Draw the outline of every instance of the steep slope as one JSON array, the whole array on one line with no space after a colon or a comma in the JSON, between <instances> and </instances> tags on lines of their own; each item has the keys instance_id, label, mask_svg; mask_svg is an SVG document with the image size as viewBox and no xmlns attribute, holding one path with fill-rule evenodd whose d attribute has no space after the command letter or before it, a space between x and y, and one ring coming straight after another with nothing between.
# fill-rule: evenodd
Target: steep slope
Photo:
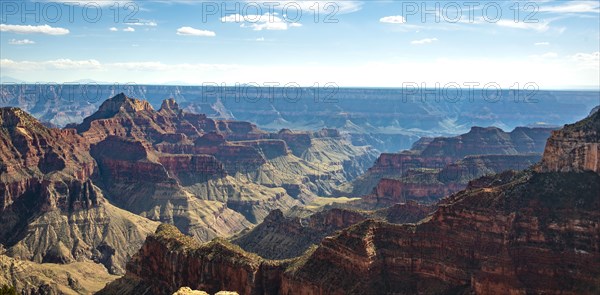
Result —
<instances>
[{"instance_id":1,"label":"steep slope","mask_svg":"<svg viewBox=\"0 0 600 295\"><path fill-rule=\"evenodd\" d=\"M117 276L109 274L102 265L90 262L75 262L68 265L47 263L41 264L33 262L15 259L4 255L0 255L0 286L5 285L14 286L16 290L19 290L19 294L29 295L38 294L93 294L101 289L109 282L118 278Z\"/></svg>"},{"instance_id":2,"label":"steep slope","mask_svg":"<svg viewBox=\"0 0 600 295\"><path fill-rule=\"evenodd\" d=\"M586 119L574 124L566 125L562 130L554 131L546 147L543 159L539 168L540 171L584 171L588 170L600 172L600 113L597 106Z\"/></svg>"},{"instance_id":3,"label":"steep slope","mask_svg":"<svg viewBox=\"0 0 600 295\"><path fill-rule=\"evenodd\" d=\"M156 228L156 223L113 206L105 200L102 193L89 178L95 169L95 163L89 152L89 144L86 139L77 135L74 130L62 130L47 128L32 117L21 110L12 108L2 108L0 112L0 156L2 160L0 170L0 242L7 250L8 255L37 262L68 263L78 260L90 260L104 264L111 273L123 273L126 260L138 250L146 236Z\"/></svg>"},{"instance_id":4,"label":"steep slope","mask_svg":"<svg viewBox=\"0 0 600 295\"><path fill-rule=\"evenodd\" d=\"M454 294L458 293L497 294L597 294L600 290L600 173L583 165L582 171L564 172L564 167L556 167L554 171L536 172L532 170L521 172L508 171L497 175L484 177L470 182L468 188L442 201L433 215L416 224L400 225L369 219L352 226L322 241L319 246L310 248L302 257L278 261L265 260L219 240L200 245L169 227L160 227L154 236L149 237L143 248L129 265L127 275L102 291L121 290L118 286L137 285L155 293L177 290L181 285L213 290L225 287L243 294ZM571 148L545 150L544 159L562 158L577 152L579 156L587 159L593 151L585 149L579 154L578 147L596 144L599 118L592 116L590 121L574 124L582 128L569 132L573 126L566 126L563 133L555 133L547 145L552 145L560 135L564 142L572 140ZM139 294L133 291L122 294Z\"/></svg>"},{"instance_id":5,"label":"steep slope","mask_svg":"<svg viewBox=\"0 0 600 295\"><path fill-rule=\"evenodd\" d=\"M285 259L300 256L313 245L318 244L321 240L337 231L371 218L378 219L393 223L414 223L424 218L434 210L434 206L424 206L411 202L404 204L397 204L388 208L376 211L358 211L334 208L321 211L304 218L284 216L283 212L276 210L271 212L263 222L249 231L234 238L232 242L249 252L255 253L266 259Z\"/></svg>"}]
</instances>

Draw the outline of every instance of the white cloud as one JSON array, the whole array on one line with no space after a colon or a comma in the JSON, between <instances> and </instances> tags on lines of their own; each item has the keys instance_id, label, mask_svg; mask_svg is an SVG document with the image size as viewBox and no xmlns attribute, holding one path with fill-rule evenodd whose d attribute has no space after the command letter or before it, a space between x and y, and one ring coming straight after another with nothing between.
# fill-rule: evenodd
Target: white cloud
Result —
<instances>
[{"instance_id":1,"label":"white cloud","mask_svg":"<svg viewBox=\"0 0 600 295\"><path fill-rule=\"evenodd\" d=\"M600 52L596 51L598 52L586 53L577 53L569 57L571 59L575 61L583 68L596 69L600 68Z\"/></svg>"},{"instance_id":2,"label":"white cloud","mask_svg":"<svg viewBox=\"0 0 600 295\"><path fill-rule=\"evenodd\" d=\"M154 21L141 20L138 22L130 22L126 23L127 25L140 26L144 26L155 27L159 25Z\"/></svg>"},{"instance_id":3,"label":"white cloud","mask_svg":"<svg viewBox=\"0 0 600 295\"><path fill-rule=\"evenodd\" d=\"M551 44L548 42L537 42L533 44L536 46L548 46Z\"/></svg>"},{"instance_id":4,"label":"white cloud","mask_svg":"<svg viewBox=\"0 0 600 295\"><path fill-rule=\"evenodd\" d=\"M600 13L600 5L598 1L565 1L558 5L544 5L539 7L539 12L562 13Z\"/></svg>"},{"instance_id":5,"label":"white cloud","mask_svg":"<svg viewBox=\"0 0 600 295\"><path fill-rule=\"evenodd\" d=\"M265 41L265 38L263 37L259 37L261 38L254 39L259 42Z\"/></svg>"},{"instance_id":6,"label":"white cloud","mask_svg":"<svg viewBox=\"0 0 600 295\"><path fill-rule=\"evenodd\" d=\"M232 14L222 17L221 18L221 22L234 23L240 23L246 21L246 17L240 14Z\"/></svg>"},{"instance_id":7,"label":"white cloud","mask_svg":"<svg viewBox=\"0 0 600 295\"><path fill-rule=\"evenodd\" d=\"M62 35L69 34L69 30L64 28L56 27L52 27L48 25L40 25L36 26L28 25L14 25L0 24L0 32L10 32L20 34L33 34L35 33L53 35Z\"/></svg>"},{"instance_id":8,"label":"white cloud","mask_svg":"<svg viewBox=\"0 0 600 295\"><path fill-rule=\"evenodd\" d=\"M529 57L533 59L550 59L557 58L558 56L558 54L554 52L549 52L539 55L530 55Z\"/></svg>"},{"instance_id":9,"label":"white cloud","mask_svg":"<svg viewBox=\"0 0 600 295\"><path fill-rule=\"evenodd\" d=\"M212 31L196 29L191 27L182 27L178 29L177 30L177 35L193 36L212 37L216 36L216 33Z\"/></svg>"},{"instance_id":10,"label":"white cloud","mask_svg":"<svg viewBox=\"0 0 600 295\"><path fill-rule=\"evenodd\" d=\"M416 45L427 44L432 43L438 41L438 39L436 38L426 38L424 39L411 41L411 44Z\"/></svg>"},{"instance_id":11,"label":"white cloud","mask_svg":"<svg viewBox=\"0 0 600 295\"><path fill-rule=\"evenodd\" d=\"M225 83L230 86L239 83L255 82L260 84L273 81L281 83L293 82L308 86L312 85L316 82L329 82L335 76L334 82L340 86L399 87L405 82L427 83L432 88L436 82L443 84L454 82L461 84L468 82L479 82L481 87L486 83L493 82L498 83L504 88L512 87L518 81L521 86L532 81L542 88L563 89L584 86L597 87L600 80L600 72L598 68L598 52L591 52L545 59L533 59L528 56L519 56L484 58L471 57L459 58L431 58L424 61L407 57L391 61L386 59L376 62L366 62L360 61L345 65L301 64L262 64L258 65L180 63L172 64L149 61L143 61L119 63L100 63L93 60L17 61L5 59L0 60L0 64L3 74L32 81L46 81L51 76L54 82L65 82L72 81L85 77L99 81L132 82L143 84L160 84L170 81L176 80L191 84L200 85L204 82Z\"/></svg>"},{"instance_id":12,"label":"white cloud","mask_svg":"<svg viewBox=\"0 0 600 295\"><path fill-rule=\"evenodd\" d=\"M101 64L96 60L91 59L89 60L81 60L61 59L38 62L28 61L16 61L8 59L1 59L0 64L3 69L22 71L54 70L62 70L85 69L89 70L92 69L101 69Z\"/></svg>"},{"instance_id":13,"label":"white cloud","mask_svg":"<svg viewBox=\"0 0 600 295\"><path fill-rule=\"evenodd\" d=\"M20 40L14 39L10 39L8 43L11 45L26 45L35 44L35 42L31 40L27 39Z\"/></svg>"},{"instance_id":14,"label":"white cloud","mask_svg":"<svg viewBox=\"0 0 600 295\"><path fill-rule=\"evenodd\" d=\"M123 31L126 32L135 32L135 29L131 27L126 27L128 28L124 28Z\"/></svg>"},{"instance_id":15,"label":"white cloud","mask_svg":"<svg viewBox=\"0 0 600 295\"><path fill-rule=\"evenodd\" d=\"M112 27L108 29L113 32L115 32L119 30L115 27Z\"/></svg>"},{"instance_id":16,"label":"white cloud","mask_svg":"<svg viewBox=\"0 0 600 295\"><path fill-rule=\"evenodd\" d=\"M240 27L245 28L251 28L256 31L269 30L286 30L290 27L300 27L303 25L299 23L288 22L282 18L276 13L266 13L262 15L246 15L234 14L223 17L221 19L222 22L233 23L241 23Z\"/></svg>"},{"instance_id":17,"label":"white cloud","mask_svg":"<svg viewBox=\"0 0 600 295\"><path fill-rule=\"evenodd\" d=\"M549 23L548 21L535 23L531 22L516 22L513 20L506 20L504 19L499 21L495 23L499 26L518 29L534 30L540 32L544 32L550 29Z\"/></svg>"},{"instance_id":18,"label":"white cloud","mask_svg":"<svg viewBox=\"0 0 600 295\"><path fill-rule=\"evenodd\" d=\"M379 22L383 23L402 24L406 23L406 19L402 16L398 15L394 16L388 16L380 18Z\"/></svg>"},{"instance_id":19,"label":"white cloud","mask_svg":"<svg viewBox=\"0 0 600 295\"><path fill-rule=\"evenodd\" d=\"M261 23L259 24L255 23L248 25L242 24L241 27L249 27L256 31L269 30L287 30L289 26L285 23L281 22L270 22L268 23Z\"/></svg>"}]
</instances>

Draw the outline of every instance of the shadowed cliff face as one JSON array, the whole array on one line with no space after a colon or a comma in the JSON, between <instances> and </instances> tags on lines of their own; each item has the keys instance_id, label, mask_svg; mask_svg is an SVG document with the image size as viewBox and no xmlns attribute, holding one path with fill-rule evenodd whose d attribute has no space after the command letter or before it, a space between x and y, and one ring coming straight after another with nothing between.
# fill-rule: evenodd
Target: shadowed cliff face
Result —
<instances>
[{"instance_id":1,"label":"shadowed cliff face","mask_svg":"<svg viewBox=\"0 0 600 295\"><path fill-rule=\"evenodd\" d=\"M352 182L341 186L337 195L364 196L362 201L354 202L356 207L369 209L385 207L397 203L412 200L430 203L465 188L468 181L484 175L497 173L507 170L523 170L540 160L544 145L553 129L519 127L509 133L493 127L487 128L473 127L469 133L455 137L425 138L415 143L412 149L396 154L382 154L368 171Z\"/></svg>"},{"instance_id":2,"label":"shadowed cliff face","mask_svg":"<svg viewBox=\"0 0 600 295\"><path fill-rule=\"evenodd\" d=\"M600 290L600 179L600 173L586 166L579 171L562 172L564 167L542 173L529 170L522 172L507 172L471 181L466 189L443 200L432 215L415 224L393 224L379 220L367 219L326 238L316 247L312 247L300 257L281 261L266 260L217 240L204 245L194 244L173 229L161 228L147 242L129 266L127 276L103 290L107 292L118 286L144 286L153 292L177 290L181 286L203 287L211 291L223 287L244 294L416 294L451 294L465 292L481 294L597 294ZM569 125L563 131L566 138L575 138L574 147L597 143L598 117L592 117L592 122L577 122L576 138L571 134ZM545 149L544 159L565 157L560 151ZM555 133L549 141L550 146L560 133ZM588 148L580 156L588 158Z\"/></svg>"},{"instance_id":3,"label":"shadowed cliff face","mask_svg":"<svg viewBox=\"0 0 600 295\"><path fill-rule=\"evenodd\" d=\"M74 130L62 130L46 128L35 119L19 109L2 108L0 112L0 156L1 160L0 175L0 243L6 247L8 255L37 262L68 263L75 261L90 260L101 263L112 273L123 273L126 260L140 247L145 237L155 229L157 224L146 219L117 208L107 202L102 193L89 178L96 169L94 160L89 153L89 143L85 138L76 134Z\"/></svg>"}]
</instances>

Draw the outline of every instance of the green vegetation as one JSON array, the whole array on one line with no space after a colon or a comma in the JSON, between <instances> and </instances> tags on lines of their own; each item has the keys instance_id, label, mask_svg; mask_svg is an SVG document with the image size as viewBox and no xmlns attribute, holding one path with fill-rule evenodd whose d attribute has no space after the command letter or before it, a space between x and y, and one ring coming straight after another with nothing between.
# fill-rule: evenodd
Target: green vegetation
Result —
<instances>
[{"instance_id":1,"label":"green vegetation","mask_svg":"<svg viewBox=\"0 0 600 295\"><path fill-rule=\"evenodd\" d=\"M2 287L0 289L0 295L16 295L18 294L14 286L2 285Z\"/></svg>"}]
</instances>

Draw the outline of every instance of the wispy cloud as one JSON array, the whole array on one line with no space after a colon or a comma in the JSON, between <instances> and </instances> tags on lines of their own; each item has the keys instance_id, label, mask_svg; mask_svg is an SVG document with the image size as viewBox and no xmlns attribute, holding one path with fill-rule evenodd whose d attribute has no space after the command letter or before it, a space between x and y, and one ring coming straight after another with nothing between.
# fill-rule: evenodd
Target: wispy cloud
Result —
<instances>
[{"instance_id":1,"label":"wispy cloud","mask_svg":"<svg viewBox=\"0 0 600 295\"><path fill-rule=\"evenodd\" d=\"M551 44L548 42L537 42L533 44L536 46L548 46Z\"/></svg>"},{"instance_id":2,"label":"wispy cloud","mask_svg":"<svg viewBox=\"0 0 600 295\"><path fill-rule=\"evenodd\" d=\"M549 52L545 53L536 55L530 55L529 57L533 59L550 59L557 58L558 56L558 54L554 52Z\"/></svg>"},{"instance_id":3,"label":"wispy cloud","mask_svg":"<svg viewBox=\"0 0 600 295\"><path fill-rule=\"evenodd\" d=\"M28 45L35 44L35 41L34 41L27 39L20 40L14 39L10 39L8 43L11 45Z\"/></svg>"},{"instance_id":4,"label":"wispy cloud","mask_svg":"<svg viewBox=\"0 0 600 295\"><path fill-rule=\"evenodd\" d=\"M0 24L0 32L8 32L20 34L36 34L61 35L65 35L71 32L67 29L58 27L52 27L48 25L40 25L36 26L28 25L16 25Z\"/></svg>"},{"instance_id":5,"label":"wispy cloud","mask_svg":"<svg viewBox=\"0 0 600 295\"><path fill-rule=\"evenodd\" d=\"M405 17L398 15L394 15L396 16L388 16L380 18L379 22L380 21L382 23L401 24L407 23Z\"/></svg>"},{"instance_id":6,"label":"wispy cloud","mask_svg":"<svg viewBox=\"0 0 600 295\"><path fill-rule=\"evenodd\" d=\"M497 22L496 23L498 26L512 28L517 29L534 30L540 32L544 32L550 30L550 25L549 27L550 22L548 21L541 21L537 23L529 22L516 22L513 20L508 20L504 19Z\"/></svg>"},{"instance_id":7,"label":"wispy cloud","mask_svg":"<svg viewBox=\"0 0 600 295\"><path fill-rule=\"evenodd\" d=\"M1 59L0 64L2 68L20 71L50 70L59 70L82 69L101 69L101 65L98 61L93 59L87 60L80 60L62 59L43 61L40 62L36 61L16 61L9 59Z\"/></svg>"},{"instance_id":8,"label":"wispy cloud","mask_svg":"<svg viewBox=\"0 0 600 295\"><path fill-rule=\"evenodd\" d=\"M286 22L283 18L279 17L277 13L266 13L262 15L249 15L233 14L222 17L220 21L227 23L241 23L240 27L245 28L251 28L256 31L269 30L286 30L290 27L301 27L302 24L295 22Z\"/></svg>"},{"instance_id":9,"label":"wispy cloud","mask_svg":"<svg viewBox=\"0 0 600 295\"><path fill-rule=\"evenodd\" d=\"M141 20L137 22L129 22L125 23L126 25L137 26L144 26L155 27L159 25L154 21L142 20Z\"/></svg>"},{"instance_id":10,"label":"wispy cloud","mask_svg":"<svg viewBox=\"0 0 600 295\"><path fill-rule=\"evenodd\" d=\"M212 31L196 29L188 26L184 27L182 27L178 29L177 30L177 35L191 36L212 37L216 36L216 33Z\"/></svg>"},{"instance_id":11,"label":"wispy cloud","mask_svg":"<svg viewBox=\"0 0 600 295\"><path fill-rule=\"evenodd\" d=\"M540 12L558 13L600 13L600 3L597 1L560 1L558 5L542 5L538 8Z\"/></svg>"},{"instance_id":12,"label":"wispy cloud","mask_svg":"<svg viewBox=\"0 0 600 295\"><path fill-rule=\"evenodd\" d=\"M596 69L600 68L600 52L596 51L598 52L586 53L577 53L569 57L571 59L577 62L580 67L591 69Z\"/></svg>"},{"instance_id":13,"label":"wispy cloud","mask_svg":"<svg viewBox=\"0 0 600 295\"><path fill-rule=\"evenodd\" d=\"M119 30L115 27L111 27L110 29L109 27L109 31L115 32Z\"/></svg>"},{"instance_id":14,"label":"wispy cloud","mask_svg":"<svg viewBox=\"0 0 600 295\"><path fill-rule=\"evenodd\" d=\"M411 41L411 44L415 45L419 45L432 43L438 41L438 39L436 38L427 38L423 39Z\"/></svg>"},{"instance_id":15,"label":"wispy cloud","mask_svg":"<svg viewBox=\"0 0 600 295\"><path fill-rule=\"evenodd\" d=\"M135 29L131 27L126 27L128 28L124 28L123 31L126 32L135 32Z\"/></svg>"}]
</instances>

